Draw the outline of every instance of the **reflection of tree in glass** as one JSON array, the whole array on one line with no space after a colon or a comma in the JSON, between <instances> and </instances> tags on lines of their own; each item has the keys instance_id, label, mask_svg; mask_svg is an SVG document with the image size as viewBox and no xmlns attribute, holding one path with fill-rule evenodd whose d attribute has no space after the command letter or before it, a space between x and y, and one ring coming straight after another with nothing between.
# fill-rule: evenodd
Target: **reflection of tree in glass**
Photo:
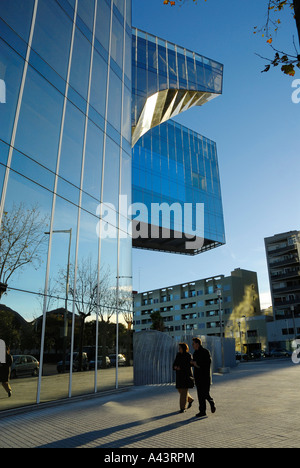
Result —
<instances>
[{"instance_id":1,"label":"reflection of tree in glass","mask_svg":"<svg viewBox=\"0 0 300 468\"><path fill-rule=\"evenodd\" d=\"M127 350L126 355L126 365L129 367L132 356L131 357L132 352L131 348L132 338L133 313L133 302L132 287L121 287L119 293L119 298L118 305L122 312L123 318L127 325L127 335L126 346Z\"/></svg>"},{"instance_id":2,"label":"reflection of tree in glass","mask_svg":"<svg viewBox=\"0 0 300 468\"><path fill-rule=\"evenodd\" d=\"M31 264L37 269L40 267L46 239L44 232L47 227L48 218L42 215L37 204L27 209L24 203L20 203L19 205L13 204L11 209L4 212L0 232L0 299L6 290L8 282L12 276L17 270L21 271L26 264Z\"/></svg>"},{"instance_id":3,"label":"reflection of tree in glass","mask_svg":"<svg viewBox=\"0 0 300 468\"><path fill-rule=\"evenodd\" d=\"M82 362L82 355L85 325L86 320L94 314L98 314L102 325L102 344L104 351L106 348L106 341L107 327L111 317L115 312L115 292L110 283L111 279L109 269L106 272L100 271L100 280L98 286L98 267L93 261L92 257L89 256L80 260L77 268L76 279L76 288L74 284L74 268L71 267L69 292L75 304L76 310L80 318L79 354L79 358ZM61 270L59 282L62 290L65 288L66 274L64 270ZM106 359L101 361L106 365ZM79 369L81 369L81 362L79 362ZM97 305L99 301L99 306Z\"/></svg>"}]
</instances>

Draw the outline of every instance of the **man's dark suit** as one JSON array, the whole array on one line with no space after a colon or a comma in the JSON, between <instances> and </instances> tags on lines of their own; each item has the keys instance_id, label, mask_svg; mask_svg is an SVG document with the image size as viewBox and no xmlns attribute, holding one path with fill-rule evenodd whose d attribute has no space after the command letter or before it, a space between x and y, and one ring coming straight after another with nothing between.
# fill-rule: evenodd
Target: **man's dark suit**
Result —
<instances>
[{"instance_id":1,"label":"man's dark suit","mask_svg":"<svg viewBox=\"0 0 300 468\"><path fill-rule=\"evenodd\" d=\"M210 352L206 349L201 346L194 352L193 359L196 362L197 366L194 366L194 373L195 383L197 388L199 403L199 408L200 412L199 416L203 416L206 415L206 400L208 401L211 407L212 412L215 412L215 404L213 399L210 395L210 387L212 382L211 373L211 361L212 363Z\"/></svg>"}]
</instances>

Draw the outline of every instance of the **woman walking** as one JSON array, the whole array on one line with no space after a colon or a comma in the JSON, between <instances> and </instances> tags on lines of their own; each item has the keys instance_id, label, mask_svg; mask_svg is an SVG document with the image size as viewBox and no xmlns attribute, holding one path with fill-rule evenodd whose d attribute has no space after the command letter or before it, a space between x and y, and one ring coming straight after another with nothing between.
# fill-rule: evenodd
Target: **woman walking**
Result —
<instances>
[{"instance_id":1,"label":"woman walking","mask_svg":"<svg viewBox=\"0 0 300 468\"><path fill-rule=\"evenodd\" d=\"M192 404L194 400L189 393L189 389L194 388L194 380L191 365L192 357L189 351L189 346L185 343L179 343L179 352L177 355L172 368L176 371L176 387L180 395L180 413L184 413L187 408L191 408Z\"/></svg>"},{"instance_id":2,"label":"woman walking","mask_svg":"<svg viewBox=\"0 0 300 468\"><path fill-rule=\"evenodd\" d=\"M9 399L12 395L12 390L10 385L9 382L11 368L13 361L12 357L10 354L10 350L8 346L7 345L6 354L6 363L4 364L0 364L0 381L4 389L7 392Z\"/></svg>"}]
</instances>

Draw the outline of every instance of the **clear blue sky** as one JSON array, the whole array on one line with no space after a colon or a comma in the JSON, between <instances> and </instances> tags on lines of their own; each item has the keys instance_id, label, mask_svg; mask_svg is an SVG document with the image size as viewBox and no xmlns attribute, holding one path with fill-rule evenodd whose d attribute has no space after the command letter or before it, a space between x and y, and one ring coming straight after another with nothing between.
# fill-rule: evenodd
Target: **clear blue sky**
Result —
<instances>
[{"instance_id":1,"label":"clear blue sky","mask_svg":"<svg viewBox=\"0 0 300 468\"><path fill-rule=\"evenodd\" d=\"M143 291L221 274L229 275L232 270L240 267L258 272L262 308L270 305L270 291L263 238L285 231L300 229L300 195L300 104L294 104L291 98L293 81L300 78L300 70L294 78L283 75L278 68L264 74L260 73L267 62L257 57L255 53L272 57L272 51L263 38L253 34L254 26L263 26L266 15L266 0L243 1L239 0L198 0L197 6L190 0L181 7L163 6L163 0L133 0L133 25L141 29L223 63L225 67L223 95L202 107L193 109L180 116L175 120L217 142L220 170L227 245L194 257L134 250L133 257L134 290ZM294 34L297 39L295 23L285 14L282 18L283 23L275 43L278 49L294 52L292 43Z\"/></svg>"}]
</instances>

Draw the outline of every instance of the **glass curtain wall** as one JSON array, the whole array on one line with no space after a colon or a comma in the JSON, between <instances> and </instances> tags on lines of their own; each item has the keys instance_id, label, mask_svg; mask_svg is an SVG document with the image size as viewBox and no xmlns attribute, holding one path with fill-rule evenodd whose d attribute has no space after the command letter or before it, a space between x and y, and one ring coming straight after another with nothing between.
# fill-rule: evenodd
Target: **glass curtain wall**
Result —
<instances>
[{"instance_id":1,"label":"glass curtain wall","mask_svg":"<svg viewBox=\"0 0 300 468\"><path fill-rule=\"evenodd\" d=\"M133 151L133 203L143 203L147 208L144 214L144 218L140 215L139 220L146 224L168 228L181 234L177 240L164 238L150 239L135 239L133 244L139 247L180 253L195 254L225 244L225 232L218 161L216 143L171 120L152 129L137 142ZM199 250L189 251L185 243L184 236L195 233L197 216L196 209L197 204L204 204L204 243ZM180 217L176 217L176 212L172 215L161 218L153 216L153 208L155 204L160 206L162 211L165 203L173 210L177 206L181 206ZM192 207L191 216L187 216L187 203Z\"/></svg>"},{"instance_id":2,"label":"glass curtain wall","mask_svg":"<svg viewBox=\"0 0 300 468\"><path fill-rule=\"evenodd\" d=\"M132 65L133 71L133 106L132 110L133 144L150 129L187 110L194 106L201 106L218 96L222 94L223 78L223 65L205 57L147 33L134 28L132 41L133 57Z\"/></svg>"},{"instance_id":3,"label":"glass curtain wall","mask_svg":"<svg viewBox=\"0 0 300 468\"><path fill-rule=\"evenodd\" d=\"M9 345L14 359L11 384L14 396L8 399L3 388L0 398L0 410L90 393L133 383L131 333L132 314L131 239L128 230L128 206L131 202L131 0L0 0L0 81L1 87L0 124L0 337ZM108 206L111 212L109 235L101 217ZM117 354L124 354L126 359L116 359Z\"/></svg>"}]
</instances>

